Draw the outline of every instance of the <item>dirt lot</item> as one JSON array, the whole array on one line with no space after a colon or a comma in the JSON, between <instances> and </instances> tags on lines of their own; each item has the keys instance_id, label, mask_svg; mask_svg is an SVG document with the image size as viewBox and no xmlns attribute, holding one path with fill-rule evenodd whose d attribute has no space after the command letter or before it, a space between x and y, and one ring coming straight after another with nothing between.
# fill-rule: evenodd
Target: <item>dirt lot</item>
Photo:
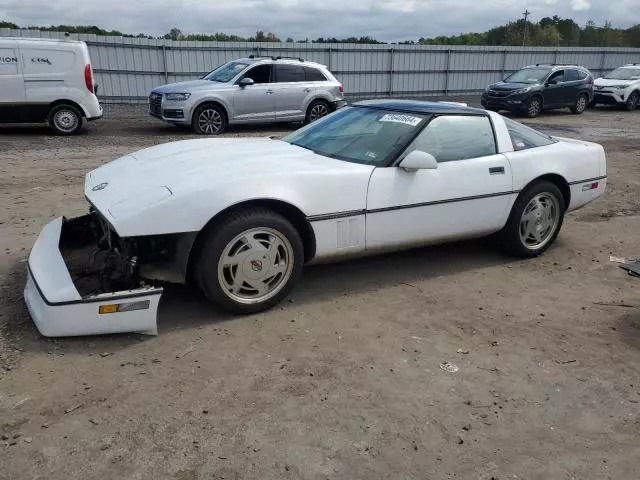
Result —
<instances>
[{"instance_id":1,"label":"dirt lot","mask_svg":"<svg viewBox=\"0 0 640 480\"><path fill-rule=\"evenodd\" d=\"M602 142L609 155L609 186L607 196L570 215L555 246L543 258L514 262L483 240L307 269L303 281L283 307L258 315L235 319L213 310L202 298L182 287L169 287L160 306L159 337L129 335L51 340L39 336L22 302L27 252L44 223L57 214L82 214L86 208L82 193L83 175L90 169L136 149L190 136L145 116L143 107L107 106L105 119L90 125L88 134L72 138L54 138L43 129L0 129L0 227L0 357L0 478L13 479L288 479L619 479L637 479L640 447L640 280L631 278L609 261L609 256L640 256L640 114L600 108L577 117L560 111L531 121L550 133ZM232 135L264 135L281 132L272 127L233 130ZM447 373L438 367L445 360L459 365L458 373Z\"/></svg>"}]
</instances>

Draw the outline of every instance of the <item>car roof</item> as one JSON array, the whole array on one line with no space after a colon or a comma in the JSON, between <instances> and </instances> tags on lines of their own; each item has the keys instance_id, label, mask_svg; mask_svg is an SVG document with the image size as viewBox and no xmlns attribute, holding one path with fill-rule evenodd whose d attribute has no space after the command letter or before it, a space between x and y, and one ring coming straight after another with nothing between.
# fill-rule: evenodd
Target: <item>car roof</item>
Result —
<instances>
[{"instance_id":1,"label":"car roof","mask_svg":"<svg viewBox=\"0 0 640 480\"><path fill-rule=\"evenodd\" d=\"M378 100L366 100L353 103L353 106L358 106L415 113L426 114L457 114L488 115L486 110L467 106L444 102L411 100L380 99Z\"/></svg>"},{"instance_id":2,"label":"car roof","mask_svg":"<svg viewBox=\"0 0 640 480\"><path fill-rule=\"evenodd\" d=\"M307 61L299 59L291 58L267 57L249 57L241 58L233 60L234 61L246 63L251 65L258 63L279 63L300 65L304 66L319 67L326 67L325 65L314 62Z\"/></svg>"}]
</instances>

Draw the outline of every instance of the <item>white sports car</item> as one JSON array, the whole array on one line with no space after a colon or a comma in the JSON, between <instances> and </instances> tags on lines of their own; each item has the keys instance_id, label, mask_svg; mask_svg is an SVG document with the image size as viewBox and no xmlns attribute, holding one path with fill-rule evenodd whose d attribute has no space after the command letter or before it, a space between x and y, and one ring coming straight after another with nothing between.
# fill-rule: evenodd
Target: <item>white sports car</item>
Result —
<instances>
[{"instance_id":1,"label":"white sports car","mask_svg":"<svg viewBox=\"0 0 640 480\"><path fill-rule=\"evenodd\" d=\"M263 311L284 299L300 276L303 265L496 233L508 251L524 258L544 252L558 235L565 213L585 205L605 192L606 164L604 149L595 143L551 137L495 113L448 103L388 100L363 102L341 109L278 140L269 138L232 138L187 140L155 146L118 159L86 174L85 193L91 206L89 215L73 219L57 218L44 227L30 254L25 299L38 330L46 337L121 332L157 333L156 314L162 288L143 283L142 278L192 282L213 302L237 314Z\"/></svg>"}]
</instances>

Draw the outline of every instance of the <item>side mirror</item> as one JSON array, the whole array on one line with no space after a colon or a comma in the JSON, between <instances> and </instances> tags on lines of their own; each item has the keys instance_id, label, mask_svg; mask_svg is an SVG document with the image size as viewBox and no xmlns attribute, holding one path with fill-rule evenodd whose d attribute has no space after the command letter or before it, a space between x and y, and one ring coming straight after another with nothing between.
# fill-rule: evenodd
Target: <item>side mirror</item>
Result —
<instances>
[{"instance_id":1,"label":"side mirror","mask_svg":"<svg viewBox=\"0 0 640 480\"><path fill-rule=\"evenodd\" d=\"M438 169L437 159L432 155L423 151L415 150L411 152L400 162L399 167L404 169L407 171L413 171L421 169Z\"/></svg>"},{"instance_id":2,"label":"side mirror","mask_svg":"<svg viewBox=\"0 0 640 480\"><path fill-rule=\"evenodd\" d=\"M251 78L247 77L244 77L239 83L240 87L244 87L254 85L255 82Z\"/></svg>"}]
</instances>

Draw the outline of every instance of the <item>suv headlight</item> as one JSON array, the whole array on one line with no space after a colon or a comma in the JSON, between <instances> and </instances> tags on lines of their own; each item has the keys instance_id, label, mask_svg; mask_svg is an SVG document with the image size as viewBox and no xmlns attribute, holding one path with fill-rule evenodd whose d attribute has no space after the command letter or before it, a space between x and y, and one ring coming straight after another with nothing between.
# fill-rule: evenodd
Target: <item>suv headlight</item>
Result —
<instances>
[{"instance_id":1,"label":"suv headlight","mask_svg":"<svg viewBox=\"0 0 640 480\"><path fill-rule=\"evenodd\" d=\"M511 94L522 94L527 93L530 89L531 91L531 87L526 87L524 88L518 89L511 92Z\"/></svg>"},{"instance_id":2,"label":"suv headlight","mask_svg":"<svg viewBox=\"0 0 640 480\"><path fill-rule=\"evenodd\" d=\"M169 93L165 95L165 99L168 101L183 101L187 100L190 96L192 94L188 93Z\"/></svg>"}]
</instances>

